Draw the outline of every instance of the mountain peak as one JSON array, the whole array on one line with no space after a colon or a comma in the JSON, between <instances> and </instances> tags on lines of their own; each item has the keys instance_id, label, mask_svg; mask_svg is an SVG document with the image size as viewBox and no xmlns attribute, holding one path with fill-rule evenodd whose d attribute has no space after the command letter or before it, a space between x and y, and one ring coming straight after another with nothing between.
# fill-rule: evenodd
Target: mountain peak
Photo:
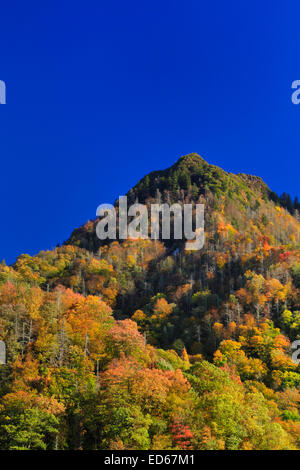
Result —
<instances>
[{"instance_id":1,"label":"mountain peak","mask_svg":"<svg viewBox=\"0 0 300 470\"><path fill-rule=\"evenodd\" d=\"M129 205L139 202L148 206L154 203L165 204L181 203L179 204L201 203L205 202L206 208L205 216L206 220L206 227L213 226L216 231L216 221L221 220L245 236L253 236L253 229L257 237L264 235L272 237L277 244L290 242L290 233L277 232L274 229L277 212L275 207L278 197L269 188L260 177L241 173L237 174L230 173L215 165L210 164L197 153L191 153L182 156L171 166L163 170L154 171L144 176L127 194ZM96 237L95 230L97 219L74 231L67 243L76 245L96 252L102 242ZM296 233L298 229L297 221L289 218L286 213L286 226L293 225L292 231ZM118 207L118 201L114 204Z\"/></svg>"},{"instance_id":2,"label":"mountain peak","mask_svg":"<svg viewBox=\"0 0 300 470\"><path fill-rule=\"evenodd\" d=\"M170 168L178 168L178 167L182 168L184 167L188 169L193 168L199 166L203 166L203 165L207 166L209 165L207 161L202 157L198 154L193 152L194 153L187 154L180 157Z\"/></svg>"},{"instance_id":3,"label":"mountain peak","mask_svg":"<svg viewBox=\"0 0 300 470\"><path fill-rule=\"evenodd\" d=\"M181 156L176 163L180 163L185 162L183 163L196 162L203 162L207 163L198 153L192 152L194 153L191 153Z\"/></svg>"}]
</instances>

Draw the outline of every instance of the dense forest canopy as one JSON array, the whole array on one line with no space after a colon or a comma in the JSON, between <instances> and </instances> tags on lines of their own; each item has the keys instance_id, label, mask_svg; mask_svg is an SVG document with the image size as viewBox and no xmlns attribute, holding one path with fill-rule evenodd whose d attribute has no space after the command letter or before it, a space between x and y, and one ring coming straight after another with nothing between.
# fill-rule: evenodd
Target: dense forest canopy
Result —
<instances>
[{"instance_id":1,"label":"dense forest canopy","mask_svg":"<svg viewBox=\"0 0 300 470\"><path fill-rule=\"evenodd\" d=\"M42 251L35 256L21 255L13 266L0 263L0 339L6 343L7 363L0 366L0 449L300 449L300 366L292 360L292 343L300 338L300 203L285 193L279 198L259 177L242 174L234 175L208 163L195 153L180 158L171 168L146 175L127 195L130 202L153 203L203 203L205 207L205 244L202 250L195 252L185 250L183 241L171 239L165 242L152 240L100 241L95 234L96 219L76 229L65 244L50 251Z\"/></svg>"}]
</instances>

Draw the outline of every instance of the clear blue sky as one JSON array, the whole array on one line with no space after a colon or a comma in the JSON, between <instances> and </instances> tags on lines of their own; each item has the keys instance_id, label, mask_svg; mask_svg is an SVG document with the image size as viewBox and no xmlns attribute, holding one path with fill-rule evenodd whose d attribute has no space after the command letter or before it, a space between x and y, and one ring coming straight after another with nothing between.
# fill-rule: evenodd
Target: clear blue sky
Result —
<instances>
[{"instance_id":1,"label":"clear blue sky","mask_svg":"<svg viewBox=\"0 0 300 470\"><path fill-rule=\"evenodd\" d=\"M206 160L232 172L243 172L260 175L277 193L290 192L293 197L299 192L300 107L291 103L291 82L300 78L300 3L295 0L160 1L77 1L53 0L49 2L12 0L0 4L0 78L7 84L7 105L0 105L1 208L0 258L12 263L20 253L35 253L64 241L75 227L94 217L96 208L101 203L111 202L126 191L149 171L168 167L182 155L192 152L200 153Z\"/></svg>"}]
</instances>

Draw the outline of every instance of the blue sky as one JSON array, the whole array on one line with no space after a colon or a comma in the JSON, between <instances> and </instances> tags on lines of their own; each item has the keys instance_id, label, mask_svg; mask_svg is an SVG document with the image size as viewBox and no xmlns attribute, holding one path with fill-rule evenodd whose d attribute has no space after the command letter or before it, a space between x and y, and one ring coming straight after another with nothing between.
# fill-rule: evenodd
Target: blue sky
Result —
<instances>
[{"instance_id":1,"label":"blue sky","mask_svg":"<svg viewBox=\"0 0 300 470\"><path fill-rule=\"evenodd\" d=\"M20 253L33 253L51 248L67 239L73 229L94 216L98 204L114 201L149 171L168 167L184 154L196 151L207 160L229 171L257 174L277 193L290 192L292 196L299 195L300 107L291 103L291 82L300 78L299 42L300 38L299 18L300 4L296 1L258 0L247 1L233 0L208 2L200 1L101 1L53 0L49 2L12 0L1 4L0 54L0 79L7 83L7 105L0 105L1 211L0 258L12 263Z\"/></svg>"}]
</instances>

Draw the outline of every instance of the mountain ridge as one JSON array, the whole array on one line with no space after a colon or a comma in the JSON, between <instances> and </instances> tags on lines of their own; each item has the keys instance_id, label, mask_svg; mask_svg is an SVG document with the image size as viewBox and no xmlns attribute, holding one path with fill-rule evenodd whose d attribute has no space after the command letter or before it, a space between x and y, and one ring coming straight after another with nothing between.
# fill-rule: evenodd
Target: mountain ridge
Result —
<instances>
[{"instance_id":1,"label":"mountain ridge","mask_svg":"<svg viewBox=\"0 0 300 470\"><path fill-rule=\"evenodd\" d=\"M151 172L138 181L126 194L128 198L128 205L138 202L149 206L152 203L166 203L170 205L175 202L184 203L203 203L208 206L216 205L218 200L223 200L223 205L225 209L234 205L236 210L240 213L248 208L261 212L260 216L266 221L265 211L274 212L276 205L280 205L279 198L259 176L249 175L242 173L235 174L228 172L217 166L210 164L195 152L181 157L172 165L166 169ZM73 244L95 252L102 244L95 234L95 228L98 220L97 218L74 230L65 244ZM232 223L232 215L228 213L227 222ZM280 242L285 243L287 237L283 238ZM294 214L299 218L298 209ZM262 205L267 206L259 211ZM118 208L118 200L114 206ZM251 213L248 217L252 218L253 213Z\"/></svg>"}]
</instances>

